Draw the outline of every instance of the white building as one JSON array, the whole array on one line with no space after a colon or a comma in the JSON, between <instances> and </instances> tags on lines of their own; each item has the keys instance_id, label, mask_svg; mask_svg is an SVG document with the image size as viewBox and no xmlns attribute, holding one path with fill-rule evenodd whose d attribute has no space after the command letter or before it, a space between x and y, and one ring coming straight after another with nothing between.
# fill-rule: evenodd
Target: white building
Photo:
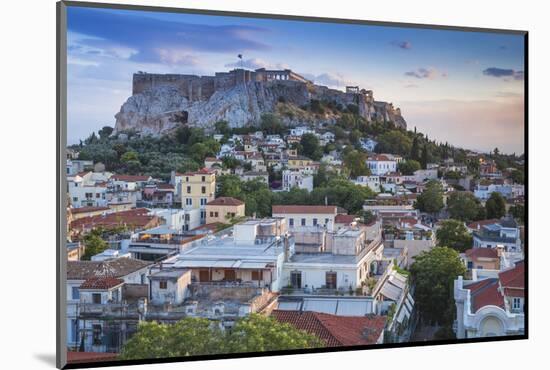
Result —
<instances>
[{"instance_id":1,"label":"white building","mask_svg":"<svg viewBox=\"0 0 550 370\"><path fill-rule=\"evenodd\" d=\"M179 230L177 231L183 232L195 229L201 225L201 218L200 209L190 209L157 208L151 209L150 214L161 217L165 220L166 226L174 230Z\"/></svg>"},{"instance_id":2,"label":"white building","mask_svg":"<svg viewBox=\"0 0 550 370\"><path fill-rule=\"evenodd\" d=\"M378 176L397 171L397 160L391 158L387 155L381 154L367 159L367 165L370 170L372 175L378 175Z\"/></svg>"},{"instance_id":3,"label":"white building","mask_svg":"<svg viewBox=\"0 0 550 370\"><path fill-rule=\"evenodd\" d=\"M280 217L285 218L289 229L305 227L323 227L330 231L334 230L335 218L338 213L337 206L298 205L274 205L272 208L272 213L273 217Z\"/></svg>"},{"instance_id":4,"label":"white building","mask_svg":"<svg viewBox=\"0 0 550 370\"><path fill-rule=\"evenodd\" d=\"M474 192L475 197L481 200L487 200L491 195L494 192L500 193L504 198L509 199L524 196L524 185L520 185L516 184L512 185L508 184L498 185L497 184L483 185L480 184L475 187Z\"/></svg>"},{"instance_id":5,"label":"white building","mask_svg":"<svg viewBox=\"0 0 550 370\"><path fill-rule=\"evenodd\" d=\"M102 321L87 320L86 323L79 319L84 304L88 304L85 308L93 308L98 306L117 299L117 294L120 298L120 292L116 293L121 283L140 284L147 284L147 274L150 263L129 258L116 258L102 261L67 261L67 270L66 290L67 298L67 317L66 321L67 333L67 347L75 349L80 347L82 336L85 335L85 349L93 348L100 351L101 344L93 345L94 338L101 334L103 330ZM108 281L101 281L101 286L92 284L99 283L98 278L108 278ZM81 286L87 282L84 286L85 293L81 298Z\"/></svg>"},{"instance_id":6,"label":"white building","mask_svg":"<svg viewBox=\"0 0 550 370\"><path fill-rule=\"evenodd\" d=\"M293 136L302 136L307 133L314 134L315 132L314 130L309 128L305 126L300 126L290 129L290 135Z\"/></svg>"},{"instance_id":7,"label":"white building","mask_svg":"<svg viewBox=\"0 0 550 370\"><path fill-rule=\"evenodd\" d=\"M524 304L524 285L525 273L523 261L518 263L515 267L499 272L493 277L486 277L478 280L466 281L461 275L454 283L454 297L457 311L456 334L458 339L469 338L493 337L524 334L525 327Z\"/></svg>"},{"instance_id":8,"label":"white building","mask_svg":"<svg viewBox=\"0 0 550 370\"><path fill-rule=\"evenodd\" d=\"M194 242L191 247L181 252L175 259L173 264L174 268L191 270L191 280L198 283L225 282L231 283L238 282L257 287L265 287L275 292L280 291L282 267L285 257L291 256L294 251L293 239L288 237L286 227L286 220L279 218L249 220L238 224L231 229L222 234Z\"/></svg>"},{"instance_id":9,"label":"white building","mask_svg":"<svg viewBox=\"0 0 550 370\"><path fill-rule=\"evenodd\" d=\"M381 192L381 184L380 177L376 175L372 175L370 176L358 176L354 182L357 185L369 187L371 190L378 193Z\"/></svg>"},{"instance_id":10,"label":"white building","mask_svg":"<svg viewBox=\"0 0 550 370\"><path fill-rule=\"evenodd\" d=\"M313 190L313 176L309 174L306 174L301 171L288 170L284 170L282 174L282 189L285 191L289 191L295 187L300 189L304 189L310 192Z\"/></svg>"},{"instance_id":11,"label":"white building","mask_svg":"<svg viewBox=\"0 0 550 370\"><path fill-rule=\"evenodd\" d=\"M496 223L482 226L478 225L478 229L472 233L473 235L473 248L495 248L498 246L503 246L506 252L521 252L522 249L521 244L520 231L514 219L503 219Z\"/></svg>"},{"instance_id":12,"label":"white building","mask_svg":"<svg viewBox=\"0 0 550 370\"><path fill-rule=\"evenodd\" d=\"M74 208L87 207L102 207L107 206L109 201L107 198L108 186L107 181L110 176L108 173L102 174L89 171L84 173L79 173L73 176L68 177L67 180L68 193L70 198L71 204Z\"/></svg>"}]
</instances>

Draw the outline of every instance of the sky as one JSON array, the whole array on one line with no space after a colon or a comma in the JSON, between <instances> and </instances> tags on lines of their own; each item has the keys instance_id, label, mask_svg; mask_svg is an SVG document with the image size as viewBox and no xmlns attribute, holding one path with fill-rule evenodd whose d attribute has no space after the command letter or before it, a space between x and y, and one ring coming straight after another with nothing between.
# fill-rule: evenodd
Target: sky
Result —
<instances>
[{"instance_id":1,"label":"sky","mask_svg":"<svg viewBox=\"0 0 550 370\"><path fill-rule=\"evenodd\" d=\"M343 90L347 84L373 90L376 100L392 102L399 107L410 129L416 128L433 139L470 149L488 151L498 147L501 152L523 154L524 132L524 53L523 36L514 34L470 32L388 26L358 25L220 16L68 7L67 59L68 69L68 142L72 144L104 126L114 126L116 113L131 94L132 74L138 71L208 75L242 66L251 69L262 68L289 68L319 84ZM242 62L237 58L242 53Z\"/></svg>"}]
</instances>

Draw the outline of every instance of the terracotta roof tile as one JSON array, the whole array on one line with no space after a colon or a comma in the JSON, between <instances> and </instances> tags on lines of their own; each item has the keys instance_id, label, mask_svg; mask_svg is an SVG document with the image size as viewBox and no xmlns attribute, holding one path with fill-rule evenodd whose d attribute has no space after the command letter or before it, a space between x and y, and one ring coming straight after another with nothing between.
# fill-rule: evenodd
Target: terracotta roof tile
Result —
<instances>
[{"instance_id":1,"label":"terracotta roof tile","mask_svg":"<svg viewBox=\"0 0 550 370\"><path fill-rule=\"evenodd\" d=\"M385 327L386 320L386 316L339 316L322 313L306 311L304 312L296 311L274 310L271 315L280 322L286 323L290 324L298 329L303 330L320 338L330 347L339 346L350 346L357 345L376 344Z\"/></svg>"},{"instance_id":2,"label":"terracotta roof tile","mask_svg":"<svg viewBox=\"0 0 550 370\"><path fill-rule=\"evenodd\" d=\"M85 282L80 285L80 289L99 289L104 290L109 289L115 287L124 283L122 279L111 277L92 277L85 280Z\"/></svg>"},{"instance_id":3,"label":"terracotta roof tile","mask_svg":"<svg viewBox=\"0 0 550 370\"><path fill-rule=\"evenodd\" d=\"M497 259L499 258L497 249L491 248L472 248L465 251L465 255L470 258L472 259L483 258L492 258Z\"/></svg>"},{"instance_id":4,"label":"terracotta roof tile","mask_svg":"<svg viewBox=\"0 0 550 370\"><path fill-rule=\"evenodd\" d=\"M489 305L493 305L499 307L504 308L504 300L502 294L498 290L499 286L498 279L494 278L489 278L476 282L464 287L470 290L472 305L472 311L477 312L481 308Z\"/></svg>"}]
</instances>

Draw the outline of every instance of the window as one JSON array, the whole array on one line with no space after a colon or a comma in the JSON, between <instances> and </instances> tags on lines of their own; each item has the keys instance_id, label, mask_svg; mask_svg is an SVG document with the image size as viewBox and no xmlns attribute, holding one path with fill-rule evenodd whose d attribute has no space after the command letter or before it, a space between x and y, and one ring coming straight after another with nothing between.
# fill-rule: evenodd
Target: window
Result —
<instances>
[{"instance_id":1,"label":"window","mask_svg":"<svg viewBox=\"0 0 550 370\"><path fill-rule=\"evenodd\" d=\"M167 289L167 282L166 280L163 280L159 281L159 289L163 289L163 290Z\"/></svg>"},{"instance_id":2,"label":"window","mask_svg":"<svg viewBox=\"0 0 550 370\"><path fill-rule=\"evenodd\" d=\"M203 186L201 188L201 193L204 194L206 193L206 188L207 187Z\"/></svg>"},{"instance_id":3,"label":"window","mask_svg":"<svg viewBox=\"0 0 550 370\"><path fill-rule=\"evenodd\" d=\"M191 193L191 186L187 186L187 192L188 194Z\"/></svg>"},{"instance_id":4,"label":"window","mask_svg":"<svg viewBox=\"0 0 550 370\"><path fill-rule=\"evenodd\" d=\"M335 272L326 272L326 288L331 289L336 289L337 283L337 273Z\"/></svg>"},{"instance_id":5,"label":"window","mask_svg":"<svg viewBox=\"0 0 550 370\"><path fill-rule=\"evenodd\" d=\"M306 224L306 220L307 219L303 218L301 220L301 226L305 226Z\"/></svg>"},{"instance_id":6,"label":"window","mask_svg":"<svg viewBox=\"0 0 550 370\"><path fill-rule=\"evenodd\" d=\"M201 182L205 182L206 181L206 177L204 176L201 177Z\"/></svg>"},{"instance_id":7,"label":"window","mask_svg":"<svg viewBox=\"0 0 550 370\"><path fill-rule=\"evenodd\" d=\"M220 213L216 212L214 213L215 217L218 217L220 215L218 214Z\"/></svg>"},{"instance_id":8,"label":"window","mask_svg":"<svg viewBox=\"0 0 550 370\"><path fill-rule=\"evenodd\" d=\"M292 288L296 289L300 289L301 288L302 280L302 275L301 271L292 271L290 276L291 284Z\"/></svg>"},{"instance_id":9,"label":"window","mask_svg":"<svg viewBox=\"0 0 550 370\"><path fill-rule=\"evenodd\" d=\"M328 225L329 223L329 218L325 218L325 225Z\"/></svg>"},{"instance_id":10,"label":"window","mask_svg":"<svg viewBox=\"0 0 550 370\"><path fill-rule=\"evenodd\" d=\"M101 336L102 338L102 328L100 324L95 324L92 326L93 338L92 336L93 345L101 345L102 343Z\"/></svg>"},{"instance_id":11,"label":"window","mask_svg":"<svg viewBox=\"0 0 550 370\"><path fill-rule=\"evenodd\" d=\"M80 299L79 292L79 288L77 287L72 287L72 299L74 300L78 300Z\"/></svg>"},{"instance_id":12,"label":"window","mask_svg":"<svg viewBox=\"0 0 550 370\"><path fill-rule=\"evenodd\" d=\"M201 198L200 200L200 204L202 205L206 205L207 201L207 198Z\"/></svg>"},{"instance_id":13,"label":"window","mask_svg":"<svg viewBox=\"0 0 550 370\"><path fill-rule=\"evenodd\" d=\"M97 304L101 304L101 294L99 293L92 293L92 303Z\"/></svg>"},{"instance_id":14,"label":"window","mask_svg":"<svg viewBox=\"0 0 550 370\"><path fill-rule=\"evenodd\" d=\"M189 177L186 177L185 180L187 182L189 182Z\"/></svg>"},{"instance_id":15,"label":"window","mask_svg":"<svg viewBox=\"0 0 550 370\"><path fill-rule=\"evenodd\" d=\"M186 205L191 206L192 206L192 198L186 198Z\"/></svg>"},{"instance_id":16,"label":"window","mask_svg":"<svg viewBox=\"0 0 550 370\"><path fill-rule=\"evenodd\" d=\"M140 276L140 280L142 285L145 284L146 284L146 276L145 274L141 274Z\"/></svg>"},{"instance_id":17,"label":"window","mask_svg":"<svg viewBox=\"0 0 550 370\"><path fill-rule=\"evenodd\" d=\"M293 227L294 225L294 220L295 219L291 218L289 220L289 226Z\"/></svg>"},{"instance_id":18,"label":"window","mask_svg":"<svg viewBox=\"0 0 550 370\"><path fill-rule=\"evenodd\" d=\"M77 329L78 331L77 324L77 320L75 319L71 319L70 330L70 341L72 342L76 342L77 340Z\"/></svg>"},{"instance_id":19,"label":"window","mask_svg":"<svg viewBox=\"0 0 550 370\"><path fill-rule=\"evenodd\" d=\"M515 311L520 311L522 310L521 299L521 298L514 297L512 301L512 310Z\"/></svg>"},{"instance_id":20,"label":"window","mask_svg":"<svg viewBox=\"0 0 550 370\"><path fill-rule=\"evenodd\" d=\"M317 226L318 222L317 218L313 218L313 226Z\"/></svg>"},{"instance_id":21,"label":"window","mask_svg":"<svg viewBox=\"0 0 550 370\"><path fill-rule=\"evenodd\" d=\"M214 217L214 212L211 211L210 213L210 217Z\"/></svg>"},{"instance_id":22,"label":"window","mask_svg":"<svg viewBox=\"0 0 550 370\"><path fill-rule=\"evenodd\" d=\"M468 269L472 269L473 267L473 263L472 261L468 261L467 263L467 267Z\"/></svg>"},{"instance_id":23,"label":"window","mask_svg":"<svg viewBox=\"0 0 550 370\"><path fill-rule=\"evenodd\" d=\"M100 198L101 197L100 193L96 193L96 198Z\"/></svg>"},{"instance_id":24,"label":"window","mask_svg":"<svg viewBox=\"0 0 550 370\"><path fill-rule=\"evenodd\" d=\"M78 201L78 197L73 197L73 202L77 202Z\"/></svg>"}]
</instances>

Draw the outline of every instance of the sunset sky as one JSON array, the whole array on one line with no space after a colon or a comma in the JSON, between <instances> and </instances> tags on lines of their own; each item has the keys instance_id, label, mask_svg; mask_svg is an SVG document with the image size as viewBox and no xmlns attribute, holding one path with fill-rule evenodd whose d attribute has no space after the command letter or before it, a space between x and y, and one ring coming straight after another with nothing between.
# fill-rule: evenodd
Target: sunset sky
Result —
<instances>
[{"instance_id":1,"label":"sunset sky","mask_svg":"<svg viewBox=\"0 0 550 370\"><path fill-rule=\"evenodd\" d=\"M348 84L374 90L375 100L390 101L400 108L410 130L414 127L435 139L472 149L491 150L496 147L505 152L523 153L524 117L523 35L451 31L424 29L230 17L68 7L68 144L77 142L105 125L114 126L114 116L131 93L132 74L138 71L208 75L240 66L237 54L243 54L244 68L289 68L320 84L342 89Z\"/></svg>"}]
</instances>

